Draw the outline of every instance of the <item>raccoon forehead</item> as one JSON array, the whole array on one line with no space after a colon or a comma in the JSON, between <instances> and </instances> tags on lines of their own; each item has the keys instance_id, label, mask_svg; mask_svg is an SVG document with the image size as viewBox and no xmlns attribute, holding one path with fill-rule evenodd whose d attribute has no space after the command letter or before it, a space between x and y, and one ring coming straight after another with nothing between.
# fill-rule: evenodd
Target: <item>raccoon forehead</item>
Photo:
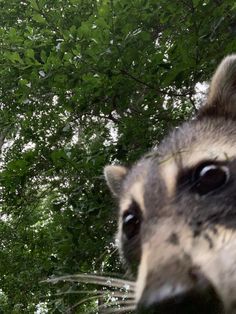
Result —
<instances>
[{"instance_id":1,"label":"raccoon forehead","mask_svg":"<svg viewBox=\"0 0 236 314\"><path fill-rule=\"evenodd\" d=\"M190 168L194 167L202 162L207 161L226 161L234 159L236 156L236 147L235 143L230 141L226 141L224 138L220 138L215 141L211 141L205 134L205 138L201 138L197 141L189 144L185 146L180 144L180 145L175 144L175 149L163 156L163 155L158 158L156 162L156 167L159 167L164 175L164 176L168 182L168 175L176 175L183 169Z\"/></svg>"},{"instance_id":2,"label":"raccoon forehead","mask_svg":"<svg viewBox=\"0 0 236 314\"><path fill-rule=\"evenodd\" d=\"M120 210L121 214L127 210L131 205L134 200L140 207L143 213L145 211L144 200L144 184L143 180L140 180L140 181L133 183L120 200Z\"/></svg>"},{"instance_id":3,"label":"raccoon forehead","mask_svg":"<svg viewBox=\"0 0 236 314\"><path fill-rule=\"evenodd\" d=\"M203 159L213 159L218 158L221 160L225 160L226 156L231 158L236 156L236 146L235 142L236 134L236 126L234 121L226 120L224 118L212 119L205 118L205 119L193 121L183 124L180 128L173 131L161 144L158 150L158 154L160 157L158 161L161 162L167 161L174 158L176 162L182 162L187 167L193 166Z\"/></svg>"},{"instance_id":4,"label":"raccoon forehead","mask_svg":"<svg viewBox=\"0 0 236 314\"><path fill-rule=\"evenodd\" d=\"M121 214L128 209L131 205L133 201L135 201L143 212L145 211L144 200L144 191L145 181L146 179L150 161L149 160L141 159L138 163L133 166L133 167L129 172L123 183L122 189L123 193L121 194L119 202L120 212Z\"/></svg>"}]
</instances>

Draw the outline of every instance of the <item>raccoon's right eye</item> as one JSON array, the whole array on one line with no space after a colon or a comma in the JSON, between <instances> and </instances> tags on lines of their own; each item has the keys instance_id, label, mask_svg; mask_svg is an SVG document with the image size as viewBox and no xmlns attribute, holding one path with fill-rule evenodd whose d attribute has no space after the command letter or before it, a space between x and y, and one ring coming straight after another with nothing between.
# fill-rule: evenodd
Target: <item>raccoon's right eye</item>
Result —
<instances>
[{"instance_id":1,"label":"raccoon's right eye","mask_svg":"<svg viewBox=\"0 0 236 314\"><path fill-rule=\"evenodd\" d=\"M194 182L195 180L194 190L199 193L198 194L202 195L207 194L225 185L228 181L230 176L229 173L229 169L225 165L215 164L203 164L197 168L194 174Z\"/></svg>"},{"instance_id":2,"label":"raccoon's right eye","mask_svg":"<svg viewBox=\"0 0 236 314\"><path fill-rule=\"evenodd\" d=\"M141 215L141 211L137 203L133 201L131 205L127 211L123 214L123 224L122 229L123 233L126 237L129 240L133 238L137 235L139 234L141 223L142 218Z\"/></svg>"}]
</instances>

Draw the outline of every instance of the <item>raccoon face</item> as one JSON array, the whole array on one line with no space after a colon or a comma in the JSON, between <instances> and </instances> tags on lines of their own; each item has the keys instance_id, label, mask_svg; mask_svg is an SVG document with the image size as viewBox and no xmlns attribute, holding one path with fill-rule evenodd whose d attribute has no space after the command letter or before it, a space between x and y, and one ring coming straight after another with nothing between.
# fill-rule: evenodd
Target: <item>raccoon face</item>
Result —
<instances>
[{"instance_id":1,"label":"raccoon face","mask_svg":"<svg viewBox=\"0 0 236 314\"><path fill-rule=\"evenodd\" d=\"M137 313L186 314L207 314L236 313L236 122L236 54L224 59L213 76L207 101L200 111L196 119L184 124L165 138L159 147L146 155L129 170L121 166L107 166L104 172L109 187L119 201L119 222L117 235L120 245L120 253L129 265L137 265L136 280L136 305Z\"/></svg>"}]
</instances>

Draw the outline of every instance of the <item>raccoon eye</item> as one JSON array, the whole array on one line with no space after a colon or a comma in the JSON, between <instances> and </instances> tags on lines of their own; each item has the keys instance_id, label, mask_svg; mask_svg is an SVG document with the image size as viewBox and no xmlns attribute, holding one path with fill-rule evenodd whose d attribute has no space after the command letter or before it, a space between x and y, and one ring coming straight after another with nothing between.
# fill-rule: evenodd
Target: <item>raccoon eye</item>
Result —
<instances>
[{"instance_id":1,"label":"raccoon eye","mask_svg":"<svg viewBox=\"0 0 236 314\"><path fill-rule=\"evenodd\" d=\"M126 212L124 213L123 218L123 227L122 227L124 235L125 235L128 240L139 234L141 222L141 212L139 207L137 203L135 202L132 203L132 204Z\"/></svg>"},{"instance_id":2,"label":"raccoon eye","mask_svg":"<svg viewBox=\"0 0 236 314\"><path fill-rule=\"evenodd\" d=\"M226 166L214 164L207 164L203 165L202 165L196 169L193 180L195 181L194 189L198 194L203 195L211 192L221 187L227 183L229 179L229 170Z\"/></svg>"}]
</instances>

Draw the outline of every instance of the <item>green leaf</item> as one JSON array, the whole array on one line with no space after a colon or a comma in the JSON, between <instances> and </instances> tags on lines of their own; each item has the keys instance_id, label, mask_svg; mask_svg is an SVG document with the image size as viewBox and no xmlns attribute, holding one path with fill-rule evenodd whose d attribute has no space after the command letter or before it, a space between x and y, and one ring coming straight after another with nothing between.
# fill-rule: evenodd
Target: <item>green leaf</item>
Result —
<instances>
[{"instance_id":1,"label":"green leaf","mask_svg":"<svg viewBox=\"0 0 236 314\"><path fill-rule=\"evenodd\" d=\"M46 24L46 22L45 18L41 15L37 13L36 13L32 15L32 19L41 24Z\"/></svg>"},{"instance_id":2,"label":"green leaf","mask_svg":"<svg viewBox=\"0 0 236 314\"><path fill-rule=\"evenodd\" d=\"M18 160L10 162L8 165L8 169L10 170L17 171L19 173L25 172L25 171L27 168L28 167L28 163L26 161L22 159L23 160Z\"/></svg>"},{"instance_id":3,"label":"green leaf","mask_svg":"<svg viewBox=\"0 0 236 314\"><path fill-rule=\"evenodd\" d=\"M30 0L30 3L33 9L35 9L37 12L39 9L39 8L36 0Z\"/></svg>"},{"instance_id":4,"label":"green leaf","mask_svg":"<svg viewBox=\"0 0 236 314\"><path fill-rule=\"evenodd\" d=\"M46 50L42 50L40 54L40 57L45 64L47 60L47 55L45 51Z\"/></svg>"},{"instance_id":5,"label":"green leaf","mask_svg":"<svg viewBox=\"0 0 236 314\"><path fill-rule=\"evenodd\" d=\"M54 165L59 167L63 166L66 160L68 159L66 154L64 150L56 150L51 153L51 157L53 161Z\"/></svg>"},{"instance_id":6,"label":"green leaf","mask_svg":"<svg viewBox=\"0 0 236 314\"><path fill-rule=\"evenodd\" d=\"M193 0L193 3L194 7L197 7L201 0Z\"/></svg>"},{"instance_id":7,"label":"green leaf","mask_svg":"<svg viewBox=\"0 0 236 314\"><path fill-rule=\"evenodd\" d=\"M5 52L4 54L7 59L13 62L16 62L23 63L23 61L20 56L18 52Z\"/></svg>"},{"instance_id":8,"label":"green leaf","mask_svg":"<svg viewBox=\"0 0 236 314\"><path fill-rule=\"evenodd\" d=\"M34 59L34 50L32 49L27 49L25 52L25 56L31 59Z\"/></svg>"}]
</instances>

